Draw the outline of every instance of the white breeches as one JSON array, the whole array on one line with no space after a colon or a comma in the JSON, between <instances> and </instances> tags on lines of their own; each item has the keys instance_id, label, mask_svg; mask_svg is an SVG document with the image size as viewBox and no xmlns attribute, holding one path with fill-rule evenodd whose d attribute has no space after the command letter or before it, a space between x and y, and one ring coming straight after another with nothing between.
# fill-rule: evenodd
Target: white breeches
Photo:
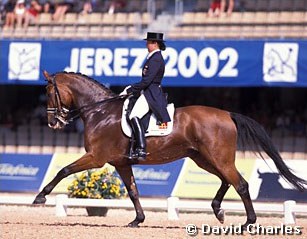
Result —
<instances>
[{"instance_id":1,"label":"white breeches","mask_svg":"<svg viewBox=\"0 0 307 239\"><path fill-rule=\"evenodd\" d=\"M133 108L129 117L130 121L133 117L138 117L140 120L149 110L149 106L147 101L144 95L142 93L141 95L137 100Z\"/></svg>"}]
</instances>

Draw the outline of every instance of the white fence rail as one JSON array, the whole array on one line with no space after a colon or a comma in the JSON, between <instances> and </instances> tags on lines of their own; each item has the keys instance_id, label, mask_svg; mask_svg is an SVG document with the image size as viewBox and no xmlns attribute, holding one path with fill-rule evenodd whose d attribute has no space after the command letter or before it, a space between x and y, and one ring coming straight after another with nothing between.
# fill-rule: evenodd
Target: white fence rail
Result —
<instances>
[{"instance_id":1,"label":"white fence rail","mask_svg":"<svg viewBox=\"0 0 307 239\"><path fill-rule=\"evenodd\" d=\"M133 208L133 205L130 199L87 199L69 198L64 194L59 194L53 199L48 199L46 205L55 205L55 212L56 216L67 216L67 207L98 207L129 208ZM168 220L179 220L179 210L193 210L212 211L211 206L211 201L189 200L180 199L176 197L170 197L166 199L141 199L141 204L144 209L158 209L168 211ZM275 213L284 215L284 224L295 224L296 216L298 214L307 215L307 204L298 204L294 201L290 200L283 203L264 203L254 202L253 204L256 212ZM20 204L27 205L31 204L35 197L9 196L0 196L0 204ZM242 202L234 202L224 201L221 206L225 210L235 212L244 212L245 210Z\"/></svg>"}]
</instances>

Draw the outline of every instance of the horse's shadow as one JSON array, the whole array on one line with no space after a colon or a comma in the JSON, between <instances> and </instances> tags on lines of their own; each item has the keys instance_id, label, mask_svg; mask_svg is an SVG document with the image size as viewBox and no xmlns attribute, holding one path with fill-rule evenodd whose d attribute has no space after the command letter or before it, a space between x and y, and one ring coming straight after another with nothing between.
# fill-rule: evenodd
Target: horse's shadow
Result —
<instances>
[{"instance_id":1,"label":"horse's shadow","mask_svg":"<svg viewBox=\"0 0 307 239\"><path fill-rule=\"evenodd\" d=\"M259 192L257 199L257 200L264 201L277 201L294 200L298 202L306 202L307 200L307 192L301 192L296 189L290 189L284 188L280 182L278 181L280 177L281 176L277 173L262 173L258 171L259 178L262 180L260 187Z\"/></svg>"}]
</instances>

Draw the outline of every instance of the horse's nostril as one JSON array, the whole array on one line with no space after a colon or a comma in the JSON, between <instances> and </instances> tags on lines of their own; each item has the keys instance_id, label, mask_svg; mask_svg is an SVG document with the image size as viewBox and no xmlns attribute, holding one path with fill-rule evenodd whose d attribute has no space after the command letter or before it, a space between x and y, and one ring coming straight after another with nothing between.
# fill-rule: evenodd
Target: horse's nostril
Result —
<instances>
[{"instance_id":1,"label":"horse's nostril","mask_svg":"<svg viewBox=\"0 0 307 239\"><path fill-rule=\"evenodd\" d=\"M51 126L55 126L57 122L56 119L53 119L49 120L49 121L48 125Z\"/></svg>"}]
</instances>

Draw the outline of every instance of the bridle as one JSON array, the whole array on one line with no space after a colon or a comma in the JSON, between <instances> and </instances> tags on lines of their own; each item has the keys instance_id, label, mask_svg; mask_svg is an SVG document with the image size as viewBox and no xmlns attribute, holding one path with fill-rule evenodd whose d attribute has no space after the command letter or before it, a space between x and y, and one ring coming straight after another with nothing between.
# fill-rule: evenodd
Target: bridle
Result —
<instances>
[{"instance_id":1,"label":"bridle","mask_svg":"<svg viewBox=\"0 0 307 239\"><path fill-rule=\"evenodd\" d=\"M65 125L67 125L75 119L79 117L83 110L84 111L89 110L98 105L116 100L121 99L123 99L129 96L131 94L123 95L118 95L114 97L108 98L107 99L92 103L92 104L85 105L77 109L70 110L61 100L61 98L56 81L54 76L53 75L51 82L54 89L55 103L55 107L47 107L47 114L53 114L56 119Z\"/></svg>"},{"instance_id":2,"label":"bridle","mask_svg":"<svg viewBox=\"0 0 307 239\"><path fill-rule=\"evenodd\" d=\"M70 110L62 103L60 95L55 79L55 77L52 77L52 81L51 81L54 88L55 100L55 107L47 107L47 114L53 114L55 118L61 122L65 125L69 124L70 120L68 119L67 118L69 114Z\"/></svg>"}]
</instances>

